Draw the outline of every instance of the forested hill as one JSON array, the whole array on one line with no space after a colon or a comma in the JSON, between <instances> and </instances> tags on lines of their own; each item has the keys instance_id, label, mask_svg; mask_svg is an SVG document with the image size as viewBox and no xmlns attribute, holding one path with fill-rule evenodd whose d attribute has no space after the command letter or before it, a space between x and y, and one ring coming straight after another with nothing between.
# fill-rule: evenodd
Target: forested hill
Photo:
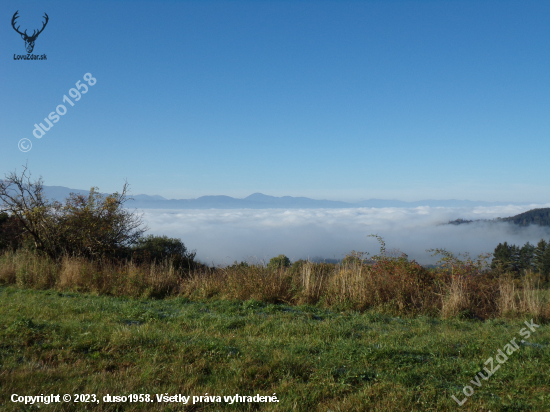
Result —
<instances>
[{"instance_id":1,"label":"forested hill","mask_svg":"<svg viewBox=\"0 0 550 412\"><path fill-rule=\"evenodd\" d=\"M538 208L510 217L498 219L502 221L507 221L522 226L528 226L534 224L541 226L550 226L550 208Z\"/></svg>"},{"instance_id":2,"label":"forested hill","mask_svg":"<svg viewBox=\"0 0 550 412\"><path fill-rule=\"evenodd\" d=\"M470 220L460 218L452 221L449 221L448 224L456 225L467 224L477 222L509 222L521 226L537 225L542 226L550 226L550 208L536 208L514 216L503 218L499 217L491 220L484 219Z\"/></svg>"}]
</instances>

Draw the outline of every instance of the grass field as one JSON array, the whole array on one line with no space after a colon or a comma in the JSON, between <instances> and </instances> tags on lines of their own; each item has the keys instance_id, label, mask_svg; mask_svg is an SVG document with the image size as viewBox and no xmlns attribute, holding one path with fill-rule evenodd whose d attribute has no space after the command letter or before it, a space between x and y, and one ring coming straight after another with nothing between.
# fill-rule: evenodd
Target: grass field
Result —
<instances>
[{"instance_id":1,"label":"grass field","mask_svg":"<svg viewBox=\"0 0 550 412\"><path fill-rule=\"evenodd\" d=\"M470 383L489 357L493 357L512 339L521 340L519 332L531 318L511 320L443 320L429 317L399 318L368 311L363 313L330 311L313 306L294 306L267 304L256 301L192 301L179 297L161 300L146 300L2 287L0 291L0 409L4 411L38 410L37 406L10 402L12 394L27 396L45 394L95 394L100 403L55 403L40 406L40 411L106 410L205 411L228 410L329 411L550 411L550 326L541 324L488 380L479 379L480 387ZM225 403L223 395L271 396L275 393L279 402ZM103 402L103 396L109 395L149 394L154 402ZM156 394L192 396L187 403L157 402ZM452 398L452 394L461 402L465 397L462 391L467 384L475 391L461 407ZM203 396L220 396L221 402L193 402L193 396Z\"/></svg>"}]
</instances>

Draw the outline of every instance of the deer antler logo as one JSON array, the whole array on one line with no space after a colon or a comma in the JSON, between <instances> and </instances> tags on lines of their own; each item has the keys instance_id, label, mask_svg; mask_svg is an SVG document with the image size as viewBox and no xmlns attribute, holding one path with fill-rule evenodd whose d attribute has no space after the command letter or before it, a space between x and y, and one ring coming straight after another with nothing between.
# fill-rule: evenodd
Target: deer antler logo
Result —
<instances>
[{"instance_id":1,"label":"deer antler logo","mask_svg":"<svg viewBox=\"0 0 550 412\"><path fill-rule=\"evenodd\" d=\"M14 14L11 22L14 29L17 33L19 33L25 42L25 46L28 54L33 52L34 46L35 41L39 34L43 31L47 24L49 20L48 16L45 12L45 21L42 28L37 32L34 30L32 35L30 36L27 35L27 30L23 33L19 31L19 26L16 28L15 26L16 20L19 16L17 10L15 14Z\"/></svg>"}]
</instances>

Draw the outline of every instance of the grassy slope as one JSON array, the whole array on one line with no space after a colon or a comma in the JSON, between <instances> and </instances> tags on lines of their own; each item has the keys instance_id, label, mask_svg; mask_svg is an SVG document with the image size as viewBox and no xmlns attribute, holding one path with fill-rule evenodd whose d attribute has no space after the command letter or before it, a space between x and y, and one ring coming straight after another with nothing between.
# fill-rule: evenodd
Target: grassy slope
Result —
<instances>
[{"instance_id":1,"label":"grassy slope","mask_svg":"<svg viewBox=\"0 0 550 412\"><path fill-rule=\"evenodd\" d=\"M119 395L134 393L199 395L278 394L279 404L199 404L185 407L177 404L139 403L87 405L89 410L209 410L350 411L429 411L482 410L501 411L550 410L550 325L542 325L496 373L482 384L461 408L450 397L463 398L462 389L482 367L484 361L518 334L526 319L481 321L445 321L428 318L400 319L374 313L337 313L314 308L227 301L193 302L181 298L153 301L9 288L0 288L0 410L36 410L8 401L12 393L23 395L89 393ZM86 410L86 405L52 404L40 410Z\"/></svg>"}]
</instances>

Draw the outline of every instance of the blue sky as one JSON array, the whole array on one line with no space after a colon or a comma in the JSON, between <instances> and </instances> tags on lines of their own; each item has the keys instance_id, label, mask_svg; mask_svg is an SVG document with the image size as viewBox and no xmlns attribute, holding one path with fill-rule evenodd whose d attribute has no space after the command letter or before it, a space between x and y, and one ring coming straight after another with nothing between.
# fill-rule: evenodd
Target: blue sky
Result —
<instances>
[{"instance_id":1,"label":"blue sky","mask_svg":"<svg viewBox=\"0 0 550 412\"><path fill-rule=\"evenodd\" d=\"M550 2L546 1L198 1L0 2L0 173L12 171L27 162L33 175L42 176L47 184L86 189L95 185L105 192L120 190L126 178L135 194L159 194L169 198L188 198L215 193L243 197L254 192L344 200L383 198L409 200L458 198L472 200L549 202L550 102ZM33 127L55 110L71 87L89 71L98 81L40 140L32 135ZM50 21L37 40L33 54L47 54L47 61L18 61L12 56L25 53L24 42L9 24L16 9L19 13L18 25L31 31L40 27L44 11L49 14ZM23 154L16 145L24 137L32 141L32 150Z\"/></svg>"}]
</instances>

